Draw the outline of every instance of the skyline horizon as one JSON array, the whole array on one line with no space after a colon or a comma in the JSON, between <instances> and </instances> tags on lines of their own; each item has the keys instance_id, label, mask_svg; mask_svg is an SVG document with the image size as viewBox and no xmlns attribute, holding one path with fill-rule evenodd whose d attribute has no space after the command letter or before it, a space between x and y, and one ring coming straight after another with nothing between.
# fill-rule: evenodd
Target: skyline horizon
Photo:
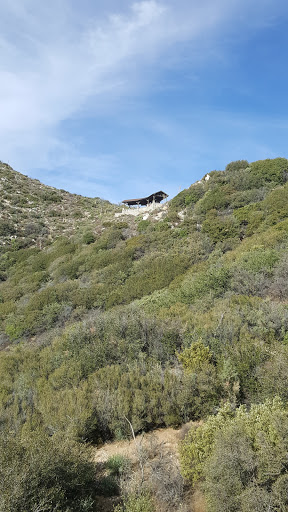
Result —
<instances>
[{"instance_id":1,"label":"skyline horizon","mask_svg":"<svg viewBox=\"0 0 288 512\"><path fill-rule=\"evenodd\" d=\"M142 197L151 190L160 190L164 183L170 198L212 170L223 170L229 162L242 159L253 161L285 155L288 129L288 107L286 97L286 81L288 73L286 63L288 4L281 0L235 0L204 0L200 5L194 0L109 0L95 4L92 0L84 0L81 9L75 0L53 0L47 5L31 0L15 0L12 5L0 0L0 109L0 156L15 169L51 186L89 197L103 197L117 204L124 197Z\"/></svg>"}]
</instances>

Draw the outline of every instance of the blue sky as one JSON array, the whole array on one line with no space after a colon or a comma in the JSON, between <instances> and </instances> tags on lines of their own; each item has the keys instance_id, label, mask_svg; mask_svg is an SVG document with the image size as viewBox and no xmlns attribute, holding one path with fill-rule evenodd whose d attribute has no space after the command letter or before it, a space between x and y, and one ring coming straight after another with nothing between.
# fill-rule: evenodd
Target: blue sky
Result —
<instances>
[{"instance_id":1,"label":"blue sky","mask_svg":"<svg viewBox=\"0 0 288 512\"><path fill-rule=\"evenodd\" d=\"M283 0L155 0L132 1L128 0L51 0L47 3L36 0L0 0L0 159L19 171L52 186L92 197L97 196L117 202L130 197L142 197L160 189L172 196L213 169L223 169L230 161L240 159L255 160L280 156L287 157L288 119L287 85L288 81L287 53L288 47L288 3Z\"/></svg>"}]
</instances>

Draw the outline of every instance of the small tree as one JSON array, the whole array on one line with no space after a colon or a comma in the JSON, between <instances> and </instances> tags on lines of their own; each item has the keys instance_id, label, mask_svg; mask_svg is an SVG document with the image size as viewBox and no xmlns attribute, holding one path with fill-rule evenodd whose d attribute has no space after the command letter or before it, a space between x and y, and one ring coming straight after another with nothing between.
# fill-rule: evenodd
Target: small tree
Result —
<instances>
[{"instance_id":1,"label":"small tree","mask_svg":"<svg viewBox=\"0 0 288 512\"><path fill-rule=\"evenodd\" d=\"M192 344L189 348L184 349L182 353L177 353L178 360L183 364L184 370L189 371L198 371L203 369L207 367L211 363L212 355L209 348L202 343L202 341L197 341Z\"/></svg>"}]
</instances>

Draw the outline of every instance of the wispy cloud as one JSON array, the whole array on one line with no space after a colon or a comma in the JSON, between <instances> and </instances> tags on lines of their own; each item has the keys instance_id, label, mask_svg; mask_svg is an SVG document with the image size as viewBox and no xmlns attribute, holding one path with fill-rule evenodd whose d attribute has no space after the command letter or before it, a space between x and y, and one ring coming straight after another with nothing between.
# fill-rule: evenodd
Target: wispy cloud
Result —
<instances>
[{"instance_id":1,"label":"wispy cloud","mask_svg":"<svg viewBox=\"0 0 288 512\"><path fill-rule=\"evenodd\" d=\"M179 57L179 44L191 43L191 59L205 56L205 52L211 52L213 37L226 27L226 33L233 34L227 21L242 23L240 15L253 14L252 19L256 19L255 6L262 6L262 15L256 18L264 23L274 2L255 0L253 9L247 0L204 0L200 3L189 0L155 0L107 2L107 7L100 8L92 2L84 2L82 9L77 2L65 0L51 0L47 3L36 0L14 0L10 3L0 0L0 158L10 162L18 169L32 174L37 167L46 171L58 169L60 174L70 169L72 181L79 167L85 167L87 174L85 179L95 182L105 174L116 176L117 156L103 153L85 157L74 139L67 140L62 124L79 116L97 116L108 110L112 101L114 107L152 85L161 69L172 66ZM159 130L165 131L165 127L158 126Z\"/></svg>"}]
</instances>

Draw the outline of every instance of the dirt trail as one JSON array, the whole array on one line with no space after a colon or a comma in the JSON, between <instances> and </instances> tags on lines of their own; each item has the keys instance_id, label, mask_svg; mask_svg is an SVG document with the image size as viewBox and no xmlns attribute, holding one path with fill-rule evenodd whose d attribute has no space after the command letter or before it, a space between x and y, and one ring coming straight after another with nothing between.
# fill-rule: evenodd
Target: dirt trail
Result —
<instances>
[{"instance_id":1,"label":"dirt trail","mask_svg":"<svg viewBox=\"0 0 288 512\"><path fill-rule=\"evenodd\" d=\"M101 447L95 450L95 462L100 463L104 463L112 456L118 454L129 458L132 463L136 463L138 460L137 450L141 449L149 452L161 449L161 453L170 454L178 459L178 444L181 438L183 440L183 427L180 429L165 428L156 430L152 432L136 436L136 444L133 439L117 441L106 443Z\"/></svg>"},{"instance_id":2,"label":"dirt trail","mask_svg":"<svg viewBox=\"0 0 288 512\"><path fill-rule=\"evenodd\" d=\"M167 493L168 487L174 486L181 482L179 463L179 443L184 437L193 424L191 421L179 429L167 428L159 429L152 432L136 436L136 439L117 441L106 443L99 448L95 449L94 460L105 471L105 463L111 457L117 455L122 455L130 460L134 477L140 479L141 471L141 466L140 459L142 462L142 478L151 485L155 484L158 475L157 472L164 468L164 472L160 476L160 480L171 479L167 481L168 485L162 489L162 499ZM162 512L206 512L204 496L198 489L194 494L189 491L184 493L183 497L183 501L176 506L168 506L163 499L159 501L159 494L160 490L158 481L158 487L154 489L158 502L157 511ZM115 503L115 499L108 503L107 498L98 503L98 509L104 512L111 512ZM180 478L177 477L177 471Z\"/></svg>"},{"instance_id":3,"label":"dirt trail","mask_svg":"<svg viewBox=\"0 0 288 512\"><path fill-rule=\"evenodd\" d=\"M130 460L134 477L140 478L141 471L139 461L141 459L143 466L143 474L145 482L150 482L150 486L154 484L157 478L155 471L161 471L161 465L165 470L160 477L162 481L168 478L168 487L176 484L181 481L179 470L179 443L184 437L193 424L191 421L179 429L167 428L159 429L152 432L136 436L136 440L125 440L106 443L95 451L94 459L96 463L105 468L105 463L111 457L115 455L122 455ZM206 512L204 496L198 489L194 494L188 491L183 496L183 501L176 506L168 506L163 499L159 501L159 494L160 490L159 485L154 490L158 500L157 511L162 512ZM109 506L107 499L99 504L99 510L106 512L110 512L113 508L112 506L113 498ZM163 497L163 490L167 495L167 487L164 481L164 487L162 490L162 499ZM154 475L151 471L154 466ZM177 470L180 479L177 476Z\"/></svg>"}]
</instances>

